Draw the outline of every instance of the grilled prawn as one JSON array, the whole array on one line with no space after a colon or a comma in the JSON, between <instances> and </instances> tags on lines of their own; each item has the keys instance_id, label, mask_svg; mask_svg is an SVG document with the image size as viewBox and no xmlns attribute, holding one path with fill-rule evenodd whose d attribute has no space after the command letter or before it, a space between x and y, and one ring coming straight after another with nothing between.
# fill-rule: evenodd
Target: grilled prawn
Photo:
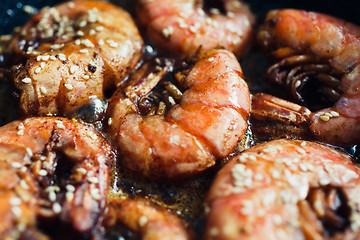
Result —
<instances>
[{"instance_id":1,"label":"grilled prawn","mask_svg":"<svg viewBox=\"0 0 360 240\"><path fill-rule=\"evenodd\" d=\"M192 67L187 65L186 69L175 74L175 82L162 80L157 74L139 79L125 88L125 92L121 89L112 97L108 110L108 133L119 149L120 159L124 166L147 177L160 178L177 178L189 176L200 172L214 164L216 159L224 157L231 153L247 128L247 120L249 115L250 99L248 87L243 78L242 71L236 58L231 52L224 50L213 50L207 53L200 54ZM157 72L162 74L171 63L162 69ZM160 90L156 90L159 86Z\"/></svg>"},{"instance_id":2,"label":"grilled prawn","mask_svg":"<svg viewBox=\"0 0 360 240\"><path fill-rule=\"evenodd\" d=\"M95 230L99 219L105 207L108 185L108 176L113 150L106 140L91 127L80 123L75 120L70 120L62 118L42 117L24 119L24 121L14 121L0 128L0 171L2 178L0 189L1 210L0 211L0 239L47 239L44 233L35 228L42 224L55 232L51 234L63 234L51 227L51 222L57 226L55 219L59 219L64 224L70 224L66 233L70 234L73 228L74 233L90 233ZM47 219L41 224L39 219Z\"/></svg>"},{"instance_id":3,"label":"grilled prawn","mask_svg":"<svg viewBox=\"0 0 360 240\"><path fill-rule=\"evenodd\" d=\"M274 57L281 60L269 68L268 73L270 79L274 82L288 86L292 94L300 103L304 103L304 98L301 91L309 84L310 91L314 91L314 88L319 87L321 97L334 106L323 109L312 115L310 130L319 140L334 144L344 145L360 143L360 126L359 122L360 112L358 106L360 96L359 91L360 78L359 74L360 66L359 50L360 46L360 28L352 24L339 19L322 14L297 10L286 9L284 10L275 10L268 13L265 23L258 34L259 41ZM318 105L321 99L315 98L319 101L310 105Z\"/></svg>"},{"instance_id":4,"label":"grilled prawn","mask_svg":"<svg viewBox=\"0 0 360 240\"><path fill-rule=\"evenodd\" d=\"M138 31L130 15L122 9L106 2L100 1L75 1L61 4L55 7L45 9L34 16L21 30L12 43L14 54L24 57L27 63L13 68L14 83L20 94L20 104L22 112L27 115L70 114L81 104L85 104L94 97L102 99L105 91L119 84L122 80L137 63L141 56L141 51L143 43Z\"/></svg>"},{"instance_id":5,"label":"grilled prawn","mask_svg":"<svg viewBox=\"0 0 360 240\"><path fill-rule=\"evenodd\" d=\"M357 167L353 165L350 158L346 155L329 147L313 142L281 139L258 145L243 152L234 158L218 172L206 200L208 214L204 239L297 239L359 239L360 233L359 209L360 205L360 173Z\"/></svg>"},{"instance_id":6,"label":"grilled prawn","mask_svg":"<svg viewBox=\"0 0 360 240\"><path fill-rule=\"evenodd\" d=\"M148 37L154 42L157 47L177 55L190 55L195 52L200 48L205 51L217 47L221 47L234 52L237 56L241 56L249 46L250 41L253 35L253 31L254 17L247 5L238 0L230 0L216 1L224 5L224 14L217 8L211 8L209 12L205 12L203 8L204 1L186 0L154 0L150 1L146 0L139 0L137 7L137 16L140 22L144 27Z\"/></svg>"},{"instance_id":7,"label":"grilled prawn","mask_svg":"<svg viewBox=\"0 0 360 240\"><path fill-rule=\"evenodd\" d=\"M108 204L109 206L109 210L105 218L105 225L108 229L111 227L116 228L117 223L123 225L140 235L142 240L186 240L193 239L192 235L186 227L185 223L180 218L163 208L154 204L147 200L143 199L110 199Z\"/></svg>"}]
</instances>

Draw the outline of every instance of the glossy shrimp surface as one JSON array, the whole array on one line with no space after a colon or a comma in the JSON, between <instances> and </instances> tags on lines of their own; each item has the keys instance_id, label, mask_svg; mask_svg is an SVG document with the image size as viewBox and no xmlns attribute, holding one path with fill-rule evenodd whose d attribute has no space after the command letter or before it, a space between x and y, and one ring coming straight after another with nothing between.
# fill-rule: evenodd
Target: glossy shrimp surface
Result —
<instances>
[{"instance_id":1,"label":"glossy shrimp surface","mask_svg":"<svg viewBox=\"0 0 360 240\"><path fill-rule=\"evenodd\" d=\"M358 239L360 235L359 223L360 183L360 172L352 163L348 156L331 148L312 142L280 139L258 145L243 152L234 158L218 172L206 200L208 215L204 239Z\"/></svg>"},{"instance_id":2,"label":"glossy shrimp surface","mask_svg":"<svg viewBox=\"0 0 360 240\"><path fill-rule=\"evenodd\" d=\"M96 227L99 219L105 207L108 186L109 168L113 151L107 141L90 126L84 125L75 120L69 120L64 118L39 117L26 119L23 121L14 121L0 128L0 170L2 178L2 184L0 184L1 206L0 214L1 218L0 227L0 235L1 239L45 239L46 234L36 229L40 222L52 230L51 224L55 224L54 232L59 223L53 219L59 219L61 223L68 224L66 233L85 233L90 234ZM52 233L60 236L63 232ZM30 238L31 234L38 237Z\"/></svg>"},{"instance_id":3,"label":"glossy shrimp surface","mask_svg":"<svg viewBox=\"0 0 360 240\"><path fill-rule=\"evenodd\" d=\"M224 14L217 8L212 8L209 12L205 12L203 8L203 1L187 0L155 0L151 1L143 0L139 0L137 8L137 16L141 24L144 26L146 33L150 40L154 42L156 46L171 53L179 55L188 55L197 51L200 47L204 50L209 50L217 47L221 47L234 52L237 56L241 56L249 46L253 31L254 16L246 5L238 0L231 0L215 1L219 5L223 4L224 8Z\"/></svg>"},{"instance_id":4,"label":"glossy shrimp surface","mask_svg":"<svg viewBox=\"0 0 360 240\"><path fill-rule=\"evenodd\" d=\"M359 122L360 112L358 106L360 96L359 92L360 76L359 78L360 64L359 50L360 46L360 28L352 24L339 19L322 14L297 10L286 9L271 11L268 15L266 21L258 35L260 42L266 49L272 51L273 56L284 59L270 69L270 74L274 75L275 81L285 82L290 85L295 95L299 95L297 91L308 81L309 77L318 79L325 97L333 101L333 106L316 112L312 117L312 122L310 129L317 139L330 143L343 145L350 144L357 144L360 140L360 133ZM281 69L287 66L292 70L287 73Z\"/></svg>"},{"instance_id":5,"label":"glossy shrimp surface","mask_svg":"<svg viewBox=\"0 0 360 240\"><path fill-rule=\"evenodd\" d=\"M110 89L119 84L122 79L128 74L137 63L141 56L142 40L136 27L131 17L125 10L104 1L74 1L43 10L34 16L21 30L12 43L14 53L25 58L26 64L13 68L14 76L14 83L19 92L21 109L25 115L68 114L81 103L88 101L92 97L103 98L105 90Z\"/></svg>"},{"instance_id":6,"label":"glossy shrimp surface","mask_svg":"<svg viewBox=\"0 0 360 240\"><path fill-rule=\"evenodd\" d=\"M178 178L193 175L213 165L216 159L226 156L233 151L236 145L246 130L250 104L249 88L243 78L242 71L236 58L231 52L223 50L214 50L203 54L195 64L180 80L186 87L184 92L178 95L178 101L170 100L174 103L170 109L161 114L141 114L138 105L130 97L126 97L120 89L111 100L108 110L109 124L108 133L119 149L120 159L124 166L147 177L160 178ZM142 87L138 87L136 91L140 92Z\"/></svg>"},{"instance_id":7,"label":"glossy shrimp surface","mask_svg":"<svg viewBox=\"0 0 360 240\"><path fill-rule=\"evenodd\" d=\"M184 221L171 212L144 199L111 199L109 202L109 210L105 219L109 228L118 224L124 225L134 232L139 234L143 240L188 240L193 239L192 234L187 229Z\"/></svg>"}]
</instances>

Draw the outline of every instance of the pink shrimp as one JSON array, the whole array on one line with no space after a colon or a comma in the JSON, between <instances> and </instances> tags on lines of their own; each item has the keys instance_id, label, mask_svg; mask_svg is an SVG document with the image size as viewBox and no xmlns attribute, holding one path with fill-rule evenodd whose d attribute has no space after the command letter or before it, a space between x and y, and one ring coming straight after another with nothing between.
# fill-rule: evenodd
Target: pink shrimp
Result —
<instances>
[{"instance_id":1,"label":"pink shrimp","mask_svg":"<svg viewBox=\"0 0 360 240\"><path fill-rule=\"evenodd\" d=\"M15 87L20 91L20 105L22 112L26 115L37 115L60 114L69 115L80 104L90 100L95 96L102 100L105 91L119 84L124 77L132 70L141 57L142 39L130 15L122 9L104 1L74 1L46 9L35 15L21 30L12 43L14 54L24 57L26 61L25 65L16 66L13 70Z\"/></svg>"},{"instance_id":2,"label":"pink shrimp","mask_svg":"<svg viewBox=\"0 0 360 240\"><path fill-rule=\"evenodd\" d=\"M108 229L117 225L115 224L120 224L141 235L141 239L146 240L188 240L193 239L193 235L187 228L185 222L174 214L159 206L152 203L148 200L142 199L109 199L109 210L105 217L106 226Z\"/></svg>"},{"instance_id":3,"label":"pink shrimp","mask_svg":"<svg viewBox=\"0 0 360 240\"><path fill-rule=\"evenodd\" d=\"M224 157L231 153L247 128L247 120L249 115L250 99L248 87L243 78L242 71L236 58L231 52L224 50L214 50L199 56L198 60L193 67L175 75L177 83L173 84L169 81L160 82L159 77L130 86L130 91L124 94L121 89L112 97L108 110L109 126L107 131L119 149L120 158L124 166L147 177L160 178L178 178L193 175L206 169L214 164L216 159ZM143 100L150 105L149 110L140 112ZM161 90L152 89L155 85L165 87ZM159 105L158 110L152 111L155 107L154 102ZM132 95L139 95L135 100Z\"/></svg>"},{"instance_id":4,"label":"pink shrimp","mask_svg":"<svg viewBox=\"0 0 360 240\"><path fill-rule=\"evenodd\" d=\"M137 8L137 16L140 22L145 28L147 35L154 44L159 48L178 55L188 55L196 52L200 47L204 50L209 50L218 47L223 47L228 50L233 51L237 56L241 56L249 46L253 33L253 29L254 17L247 6L239 0L223 0L224 7L226 15L221 14L219 9L216 8L210 9L210 15L203 10L203 1L187 0L154 0L150 1L144 0L139 0Z\"/></svg>"},{"instance_id":5,"label":"pink shrimp","mask_svg":"<svg viewBox=\"0 0 360 240\"><path fill-rule=\"evenodd\" d=\"M44 224L51 228L53 219L59 219L64 224L71 224L66 233L85 233L90 234L96 227L105 207L108 185L109 166L114 153L108 142L90 126L84 125L75 120L71 120L63 118L40 117L26 119L22 121L14 121L0 128L0 169L3 184L0 184L1 206L0 239L8 239L5 237L20 236L14 238L22 238L30 239L30 235L45 236L37 227L41 218L46 219Z\"/></svg>"},{"instance_id":6,"label":"pink shrimp","mask_svg":"<svg viewBox=\"0 0 360 240\"><path fill-rule=\"evenodd\" d=\"M341 152L317 143L297 140L290 140L280 139L261 144L247 150L235 157L219 171L215 178L206 200L208 215L204 239L278 239L359 239L360 235L359 213L360 203L360 173L357 167L352 164L350 157Z\"/></svg>"},{"instance_id":7,"label":"pink shrimp","mask_svg":"<svg viewBox=\"0 0 360 240\"><path fill-rule=\"evenodd\" d=\"M291 90L294 97L302 103L303 99L300 92L306 83L315 79L320 86L319 90L325 99L329 100L334 106L323 109L313 114L310 129L317 139L330 143L339 145L356 144L360 142L360 112L358 106L360 96L359 92L360 76L359 78L360 64L359 50L360 46L360 28L352 24L339 19L322 14L297 10L286 9L272 11L268 14L264 25L259 32L258 37L260 43L276 57L285 59L269 68L268 73L273 81L288 86ZM313 87L310 91L314 91Z\"/></svg>"}]
</instances>

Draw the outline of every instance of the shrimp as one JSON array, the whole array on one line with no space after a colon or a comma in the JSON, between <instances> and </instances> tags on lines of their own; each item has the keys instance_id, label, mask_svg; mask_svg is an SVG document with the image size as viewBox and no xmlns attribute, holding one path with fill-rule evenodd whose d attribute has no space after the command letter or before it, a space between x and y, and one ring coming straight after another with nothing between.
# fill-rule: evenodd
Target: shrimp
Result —
<instances>
[{"instance_id":1,"label":"shrimp","mask_svg":"<svg viewBox=\"0 0 360 240\"><path fill-rule=\"evenodd\" d=\"M142 78L125 89L125 93L120 89L115 94L110 102L108 110L108 126L107 131L114 144L118 146L121 161L125 167L141 174L146 177L175 179L190 176L200 172L214 165L216 159L224 157L231 153L246 130L250 107L250 98L248 86L244 80L241 68L236 58L231 52L224 50L213 50L199 55L192 68L187 68L175 74L175 84L170 81L160 81L161 77L155 74L150 75L155 77ZM144 105L149 107L142 111ZM161 90L155 89L156 84Z\"/></svg>"},{"instance_id":2,"label":"shrimp","mask_svg":"<svg viewBox=\"0 0 360 240\"><path fill-rule=\"evenodd\" d=\"M309 92L314 92L314 86L319 86L319 95L333 106L315 112L311 117L310 131L318 140L333 144L342 145L356 144L360 142L360 112L358 107L360 76L359 78L360 64L359 50L360 46L360 28L352 24L336 18L322 14L297 10L287 9L283 10L275 10L268 13L265 23L259 32L258 37L261 44L277 58L283 59L269 68L268 73L272 81L288 86L297 100L304 103L301 92L307 82L312 82ZM317 102L310 105L315 105L322 101L317 97Z\"/></svg>"},{"instance_id":3,"label":"shrimp","mask_svg":"<svg viewBox=\"0 0 360 240\"><path fill-rule=\"evenodd\" d=\"M25 115L44 115L53 114L70 115L77 106L96 97L100 99L104 98L104 92L120 84L122 80L136 65L142 54L141 50L143 45L142 39L130 15L124 10L109 3L101 1L75 1L48 8L35 15L22 29L11 44L15 54L22 56L26 61L25 65L14 66L12 70L14 75L13 80L20 96L20 108Z\"/></svg>"},{"instance_id":4,"label":"shrimp","mask_svg":"<svg viewBox=\"0 0 360 240\"><path fill-rule=\"evenodd\" d=\"M210 9L210 14L204 12L203 5L203 1L187 0L188 1L180 0L154 0L150 1L144 0L139 0L136 10L138 19L144 27L148 37L159 48L177 55L190 55L196 52L200 48L206 51L218 47L222 47L235 53L239 58L249 47L253 34L254 17L247 5L238 0L223 0L224 10L224 14L217 8ZM218 1L220 5L222 1Z\"/></svg>"},{"instance_id":5,"label":"shrimp","mask_svg":"<svg viewBox=\"0 0 360 240\"><path fill-rule=\"evenodd\" d=\"M255 146L236 156L221 169L216 176L206 199L207 221L204 239L326 239L359 239L360 235L359 213L360 201L360 173L357 167L352 164L350 157L341 152L320 144L308 141L279 139Z\"/></svg>"},{"instance_id":6,"label":"shrimp","mask_svg":"<svg viewBox=\"0 0 360 240\"><path fill-rule=\"evenodd\" d=\"M162 239L167 240L186 240L193 239L192 233L187 229L183 220L165 209L150 202L150 201L143 199L109 199L109 210L105 217L106 227L108 228L113 227L117 224L121 224L127 227L131 230L141 235L141 239L146 240L158 240Z\"/></svg>"},{"instance_id":7,"label":"shrimp","mask_svg":"<svg viewBox=\"0 0 360 240\"><path fill-rule=\"evenodd\" d=\"M0 169L2 180L0 187L1 203L0 215L2 219L0 223L0 238L13 237L17 239L22 237L27 239L27 234L46 236L37 226L45 225L47 229L53 230L47 234L64 234L56 231L59 222L53 220L58 218L67 228L66 234L86 233L90 234L97 227L99 218L103 212L105 207L108 185L109 166L114 153L109 143L90 126L82 124L76 120L71 120L63 118L47 117L34 117L19 121L14 121L0 128ZM73 227L68 227L69 222Z\"/></svg>"}]
</instances>

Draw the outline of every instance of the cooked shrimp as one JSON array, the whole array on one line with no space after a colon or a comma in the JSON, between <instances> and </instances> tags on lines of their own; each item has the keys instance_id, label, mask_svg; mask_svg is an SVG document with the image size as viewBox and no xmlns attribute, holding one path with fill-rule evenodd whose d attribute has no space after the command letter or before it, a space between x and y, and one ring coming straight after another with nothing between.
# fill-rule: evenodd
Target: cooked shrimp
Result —
<instances>
[{"instance_id":1,"label":"cooked shrimp","mask_svg":"<svg viewBox=\"0 0 360 240\"><path fill-rule=\"evenodd\" d=\"M12 44L15 53L24 56L27 60L25 65L14 68L14 83L20 94L20 100L21 110L27 115L68 114L78 105L92 97L103 98L104 91L120 84L121 81L137 63L141 56L141 51L143 43L138 31L130 15L120 8L104 1L75 1L48 8L35 15L22 29Z\"/></svg>"},{"instance_id":2,"label":"cooked shrimp","mask_svg":"<svg viewBox=\"0 0 360 240\"><path fill-rule=\"evenodd\" d=\"M253 29L254 17L247 5L238 0L229 0L217 1L224 6L225 12L223 15L219 9L215 8L210 9L210 13L206 13L203 8L203 1L187 0L154 0L150 1L146 0L139 0L137 8L137 16L140 22L144 27L148 37L159 48L178 55L189 55L196 52L200 47L204 50L209 50L217 47L221 47L234 52L237 56L241 56L249 46L253 33Z\"/></svg>"},{"instance_id":3,"label":"cooked shrimp","mask_svg":"<svg viewBox=\"0 0 360 240\"><path fill-rule=\"evenodd\" d=\"M260 31L258 36L260 43L269 50L275 50L271 53L276 57L284 59L270 68L269 73L273 81L285 84L289 86L293 94L298 100L302 101L301 91L306 83L314 79L318 80L316 84L320 85L320 90L323 97L331 102L334 106L316 112L312 117L311 131L319 140L334 144L344 145L349 144L356 144L360 142L360 112L358 106L360 96L359 92L360 76L360 59L359 55L360 43L360 28L345 21L322 14L297 10L276 10L268 13L265 24ZM313 86L309 91L314 91ZM322 101L317 97L318 102Z\"/></svg>"},{"instance_id":4,"label":"cooked shrimp","mask_svg":"<svg viewBox=\"0 0 360 240\"><path fill-rule=\"evenodd\" d=\"M321 239L358 239L360 235L360 197L360 173L357 167L352 164L350 158L346 155L329 147L312 142L280 139L258 145L243 152L234 158L218 172L206 200L208 213L205 235L205 239Z\"/></svg>"},{"instance_id":5,"label":"cooked shrimp","mask_svg":"<svg viewBox=\"0 0 360 240\"><path fill-rule=\"evenodd\" d=\"M165 80L159 83L160 77L140 79L140 83L134 83L124 95L121 89L112 97L108 110L109 124L108 133L118 147L122 162L124 166L147 177L160 178L176 178L189 176L200 172L213 165L216 159L224 157L231 153L247 128L247 120L249 115L250 99L248 87L243 77L241 68L236 58L231 52L224 50L213 50L200 56L198 60L193 67L175 75L177 83ZM146 111L141 109L144 102L149 105ZM156 85L164 88L157 91L152 87Z\"/></svg>"},{"instance_id":6,"label":"cooked shrimp","mask_svg":"<svg viewBox=\"0 0 360 240\"><path fill-rule=\"evenodd\" d=\"M97 226L99 218L104 210L107 193L109 166L113 152L111 147L104 138L97 133L92 127L82 124L76 121L62 118L40 117L26 119L22 121L14 121L0 128L0 170L3 184L0 185L1 205L0 215L2 219L0 225L0 239L13 236L24 236L33 231L41 236L39 231L33 230L39 225L38 218L45 218L45 224L50 224L51 220L58 218L62 223L67 224L71 223L75 232L84 233L90 233ZM72 228L68 228L67 234L71 234Z\"/></svg>"},{"instance_id":7,"label":"cooked shrimp","mask_svg":"<svg viewBox=\"0 0 360 240\"><path fill-rule=\"evenodd\" d=\"M186 227L185 222L174 214L161 207L151 203L150 201L143 199L137 199L133 200L129 199L111 199L109 202L109 210L105 217L106 227L114 227L117 223L125 226L136 233L140 234L142 240L184 240L193 239L192 235Z\"/></svg>"}]
</instances>

